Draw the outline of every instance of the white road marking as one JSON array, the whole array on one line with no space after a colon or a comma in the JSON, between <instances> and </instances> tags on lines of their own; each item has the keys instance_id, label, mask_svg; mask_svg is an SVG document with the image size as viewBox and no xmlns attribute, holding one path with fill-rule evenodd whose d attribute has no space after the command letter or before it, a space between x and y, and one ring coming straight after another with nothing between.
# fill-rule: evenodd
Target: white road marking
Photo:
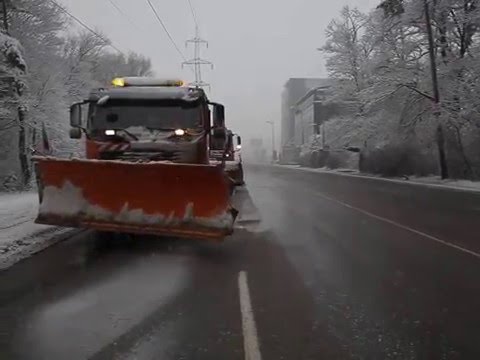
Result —
<instances>
[{"instance_id":1,"label":"white road marking","mask_svg":"<svg viewBox=\"0 0 480 360\"><path fill-rule=\"evenodd\" d=\"M238 282L240 302L240 307L242 318L242 323L244 343L245 360L261 360L261 352L260 354L257 331L252 308L249 289L248 287L247 274L245 271L240 271L238 278Z\"/></svg>"},{"instance_id":2,"label":"white road marking","mask_svg":"<svg viewBox=\"0 0 480 360\"><path fill-rule=\"evenodd\" d=\"M401 224L389 219L374 214L362 209L343 202L337 199L328 196L323 194L324 193L315 192L316 195L325 199L329 201L335 202L353 210L357 211L363 214L378 220L382 221L400 228L410 232L424 237L441 244L457 250L462 252L476 257L480 259L480 254L457 245L453 244L441 239L418 230L413 229L407 226Z\"/></svg>"}]
</instances>

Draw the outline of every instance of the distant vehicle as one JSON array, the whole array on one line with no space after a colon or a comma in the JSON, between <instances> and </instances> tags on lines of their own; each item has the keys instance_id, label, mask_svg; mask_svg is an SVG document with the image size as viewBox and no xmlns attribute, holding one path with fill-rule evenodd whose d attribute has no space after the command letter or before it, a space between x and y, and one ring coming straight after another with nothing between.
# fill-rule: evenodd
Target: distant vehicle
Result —
<instances>
[{"instance_id":1,"label":"distant vehicle","mask_svg":"<svg viewBox=\"0 0 480 360\"><path fill-rule=\"evenodd\" d=\"M227 132L225 143L219 148L211 148L210 153L211 162L224 163L226 173L233 182L235 186L240 186L245 185L242 159L241 154L242 144L240 135L234 134L231 130L227 130Z\"/></svg>"},{"instance_id":2,"label":"distant vehicle","mask_svg":"<svg viewBox=\"0 0 480 360\"><path fill-rule=\"evenodd\" d=\"M233 181L236 186L241 186L245 184L244 177L243 166L241 154L242 144L240 135L232 133L231 131L228 131L228 143L225 162L225 168L228 175ZM236 138L236 141L233 139Z\"/></svg>"},{"instance_id":3,"label":"distant vehicle","mask_svg":"<svg viewBox=\"0 0 480 360\"><path fill-rule=\"evenodd\" d=\"M223 123L223 105L210 102L202 89L186 87L182 81L135 77L115 78L110 89L94 89L85 101L72 105L70 110L71 138L78 139L86 135L86 159L65 159L46 157L35 157L39 188L40 204L37 223L90 228L107 231L169 235L210 239L220 239L232 233L237 211L229 204L233 186L225 173L225 165L210 164L209 147L219 138L226 138L226 132L219 127L212 126L210 106L213 106L213 125ZM87 107L87 119L83 121L83 107Z\"/></svg>"}]
</instances>

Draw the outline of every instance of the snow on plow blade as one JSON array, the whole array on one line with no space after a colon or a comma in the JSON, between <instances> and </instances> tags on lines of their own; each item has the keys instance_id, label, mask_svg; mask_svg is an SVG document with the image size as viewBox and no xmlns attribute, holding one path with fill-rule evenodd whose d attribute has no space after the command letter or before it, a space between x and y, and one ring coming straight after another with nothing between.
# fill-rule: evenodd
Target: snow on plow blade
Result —
<instances>
[{"instance_id":1,"label":"snow on plow blade","mask_svg":"<svg viewBox=\"0 0 480 360\"><path fill-rule=\"evenodd\" d=\"M55 225L91 228L108 231L214 239L219 239L232 233L237 211L230 206L230 185L221 168L207 165L196 165L165 163L136 163L116 161L82 160L66 160L47 158L36 158L36 165L39 188L40 203L37 223Z\"/></svg>"}]
</instances>

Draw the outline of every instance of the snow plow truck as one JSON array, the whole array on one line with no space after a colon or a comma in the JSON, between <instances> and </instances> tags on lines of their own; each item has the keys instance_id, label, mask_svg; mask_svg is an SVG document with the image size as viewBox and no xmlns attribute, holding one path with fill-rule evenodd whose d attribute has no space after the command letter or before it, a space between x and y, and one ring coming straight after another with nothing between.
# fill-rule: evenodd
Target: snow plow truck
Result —
<instances>
[{"instance_id":1,"label":"snow plow truck","mask_svg":"<svg viewBox=\"0 0 480 360\"><path fill-rule=\"evenodd\" d=\"M105 231L213 239L219 240L232 233L237 212L230 204L233 184L225 172L224 163L210 164L210 147L215 140L226 136L226 129L221 126L224 122L224 109L222 105L210 102L202 89L185 86L182 81L135 77L114 79L110 88L93 90L86 100L72 105L70 109L70 137L74 139L85 137L86 159L65 159L50 157L34 157L40 201L37 223L44 224L88 228Z\"/></svg>"}]
</instances>

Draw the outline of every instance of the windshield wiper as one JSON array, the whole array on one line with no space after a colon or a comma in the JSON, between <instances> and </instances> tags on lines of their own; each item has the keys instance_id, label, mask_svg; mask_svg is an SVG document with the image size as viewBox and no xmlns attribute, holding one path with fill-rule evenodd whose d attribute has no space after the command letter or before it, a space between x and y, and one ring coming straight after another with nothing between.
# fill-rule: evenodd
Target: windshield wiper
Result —
<instances>
[{"instance_id":1,"label":"windshield wiper","mask_svg":"<svg viewBox=\"0 0 480 360\"><path fill-rule=\"evenodd\" d=\"M146 127L147 130L152 131L173 131L177 128L158 128Z\"/></svg>"},{"instance_id":2,"label":"windshield wiper","mask_svg":"<svg viewBox=\"0 0 480 360\"><path fill-rule=\"evenodd\" d=\"M138 139L139 138L127 130L125 129L117 129L114 131L118 132L122 132L126 134L132 139L136 141L140 140Z\"/></svg>"}]
</instances>

